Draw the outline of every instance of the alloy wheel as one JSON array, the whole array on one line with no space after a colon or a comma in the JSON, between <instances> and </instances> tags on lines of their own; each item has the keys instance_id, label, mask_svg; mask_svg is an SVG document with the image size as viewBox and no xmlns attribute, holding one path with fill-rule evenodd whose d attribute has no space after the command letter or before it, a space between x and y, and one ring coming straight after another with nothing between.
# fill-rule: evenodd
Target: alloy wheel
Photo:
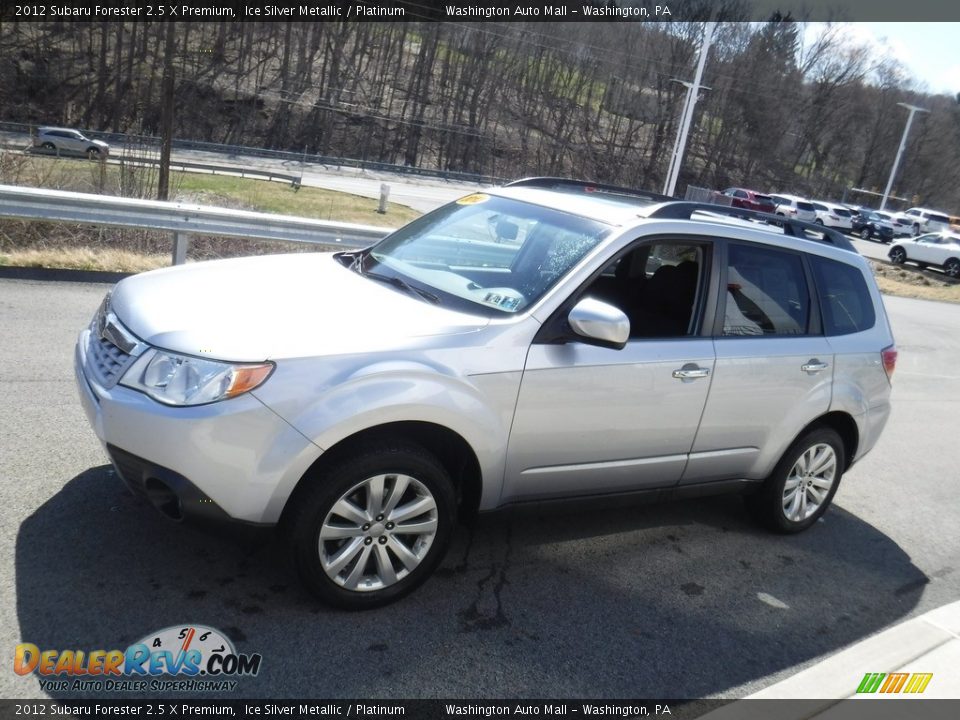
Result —
<instances>
[{"instance_id":1,"label":"alloy wheel","mask_svg":"<svg viewBox=\"0 0 960 720\"><path fill-rule=\"evenodd\" d=\"M833 448L828 443L818 443L805 450L796 461L787 476L781 501L784 517L793 522L801 522L815 513L829 496L837 475L837 458Z\"/></svg>"},{"instance_id":2,"label":"alloy wheel","mask_svg":"<svg viewBox=\"0 0 960 720\"><path fill-rule=\"evenodd\" d=\"M436 535L438 526L438 509L436 500L425 484L406 474L386 473L365 479L343 494L327 514L320 530L318 548L323 568L329 578L345 589L360 592L381 590L398 582L415 570L427 555Z\"/></svg>"}]
</instances>

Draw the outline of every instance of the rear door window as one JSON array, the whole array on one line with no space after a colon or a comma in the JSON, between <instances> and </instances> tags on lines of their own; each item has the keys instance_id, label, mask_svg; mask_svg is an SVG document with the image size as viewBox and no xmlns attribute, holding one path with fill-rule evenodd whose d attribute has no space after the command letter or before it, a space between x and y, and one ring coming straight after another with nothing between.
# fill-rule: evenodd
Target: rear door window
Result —
<instances>
[{"instance_id":1,"label":"rear door window","mask_svg":"<svg viewBox=\"0 0 960 720\"><path fill-rule=\"evenodd\" d=\"M876 319L872 300L862 273L858 268L822 257L811 256L812 269L819 296L824 331L827 336L844 335L863 331L873 327Z\"/></svg>"},{"instance_id":2,"label":"rear door window","mask_svg":"<svg viewBox=\"0 0 960 720\"><path fill-rule=\"evenodd\" d=\"M795 336L808 334L810 311L809 292L802 260L799 254L763 247L730 243L728 250L727 289L725 300L723 336Z\"/></svg>"}]
</instances>

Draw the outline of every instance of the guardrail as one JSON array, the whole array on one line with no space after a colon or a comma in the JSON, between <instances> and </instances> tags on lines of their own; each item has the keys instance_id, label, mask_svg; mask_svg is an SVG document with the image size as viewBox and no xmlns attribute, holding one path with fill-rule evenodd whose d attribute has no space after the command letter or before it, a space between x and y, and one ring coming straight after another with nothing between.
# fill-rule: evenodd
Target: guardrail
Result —
<instances>
[{"instance_id":1,"label":"guardrail","mask_svg":"<svg viewBox=\"0 0 960 720\"><path fill-rule=\"evenodd\" d=\"M173 149L210 152L232 156L248 156L275 159L288 163L314 164L386 172L492 185L503 183L503 178L459 171L446 171L360 159L233 145L191 140L173 139L172 144ZM161 141L160 137L103 132L83 129L83 133L92 138L127 145L160 147ZM20 123L0 122L0 131L30 134L36 126Z\"/></svg>"},{"instance_id":2,"label":"guardrail","mask_svg":"<svg viewBox=\"0 0 960 720\"><path fill-rule=\"evenodd\" d=\"M201 163L171 159L169 164L172 169L176 169L209 172L213 174L218 174L238 176L242 178L261 178L271 181L282 181L298 187L301 183L301 176L269 170L209 163ZM160 158L121 155L117 156L110 155L103 161L115 165L129 165L141 167L150 166L160 166ZM60 157L85 157L79 153L70 155L62 154L60 151L34 147L29 147L21 151L21 153Z\"/></svg>"},{"instance_id":3,"label":"guardrail","mask_svg":"<svg viewBox=\"0 0 960 720\"><path fill-rule=\"evenodd\" d=\"M230 236L254 239L299 242L357 247L368 246L391 232L391 228L381 227L171 202L134 199L57 190L0 185L0 217L25 220L69 222L120 227L128 227L171 232L173 242L173 264L184 264L190 237L196 234Z\"/></svg>"}]
</instances>

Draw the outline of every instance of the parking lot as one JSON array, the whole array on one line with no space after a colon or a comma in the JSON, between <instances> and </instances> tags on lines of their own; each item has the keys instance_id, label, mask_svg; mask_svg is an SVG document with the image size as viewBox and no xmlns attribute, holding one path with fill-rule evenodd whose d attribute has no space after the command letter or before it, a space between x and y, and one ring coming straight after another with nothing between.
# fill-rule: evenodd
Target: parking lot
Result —
<instances>
[{"instance_id":1,"label":"parking lot","mask_svg":"<svg viewBox=\"0 0 960 720\"><path fill-rule=\"evenodd\" d=\"M110 469L77 401L72 372L72 344L106 292L106 285L0 280L0 478L3 551L0 561L0 643L9 654L21 640L46 648L121 648L155 630L182 623L201 623L222 629L242 651L263 654L260 675L243 680L234 697L448 698L525 697L653 698L742 697L888 625L960 597L960 505L956 501L957 467L952 451L958 435L960 306L886 297L901 356L895 374L892 418L877 448L845 477L832 509L815 529L799 536L778 538L751 525L736 497L653 505L544 509L485 517L473 529L461 529L439 574L416 594L391 607L359 614L328 610L305 594L283 562L279 544L246 545L175 525L126 492ZM0 694L6 698L43 697L36 677L0 673Z\"/></svg>"}]
</instances>

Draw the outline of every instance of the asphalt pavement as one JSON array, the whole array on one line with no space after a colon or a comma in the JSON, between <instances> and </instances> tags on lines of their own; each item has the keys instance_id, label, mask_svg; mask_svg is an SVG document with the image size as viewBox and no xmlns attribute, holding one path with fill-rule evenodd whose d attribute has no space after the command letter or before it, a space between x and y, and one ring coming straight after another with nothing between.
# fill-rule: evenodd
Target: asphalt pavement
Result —
<instances>
[{"instance_id":1,"label":"asphalt pavement","mask_svg":"<svg viewBox=\"0 0 960 720\"><path fill-rule=\"evenodd\" d=\"M106 285L0 280L0 648L28 641L42 648L121 648L162 627L200 622L223 630L243 652L263 654L263 669L230 697L431 698L741 698L773 686L885 629L960 598L960 505L956 501L956 461L951 450L958 434L960 306L897 298L886 300L900 352L894 383L892 418L876 449L846 475L831 510L813 530L795 537L773 536L752 526L735 496L665 504L543 510L487 517L459 532L439 574L412 596L388 608L356 614L321 607L297 585L277 543L245 544L172 524L125 491L109 467L77 401L71 366L75 335L89 320L106 290ZM41 691L36 676L0 672L0 698L60 697L63 693ZM845 668L857 681L872 665Z\"/></svg>"}]
</instances>

